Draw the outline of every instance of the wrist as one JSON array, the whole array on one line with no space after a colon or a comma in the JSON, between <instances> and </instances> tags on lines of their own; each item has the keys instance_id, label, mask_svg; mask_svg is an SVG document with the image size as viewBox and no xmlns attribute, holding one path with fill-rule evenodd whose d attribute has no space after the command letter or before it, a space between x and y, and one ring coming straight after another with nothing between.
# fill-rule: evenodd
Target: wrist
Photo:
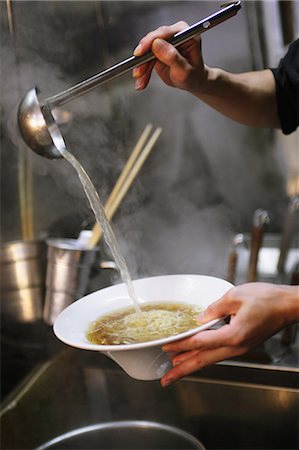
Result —
<instances>
[{"instance_id":1,"label":"wrist","mask_svg":"<svg viewBox=\"0 0 299 450\"><path fill-rule=\"evenodd\" d=\"M299 321L299 286L286 286L281 286L282 292L282 299L283 313L285 320L285 326Z\"/></svg>"},{"instance_id":2,"label":"wrist","mask_svg":"<svg viewBox=\"0 0 299 450\"><path fill-rule=\"evenodd\" d=\"M205 96L209 96L214 94L215 93L215 89L217 89L217 83L221 77L221 69L216 68L212 68L206 65L204 65L203 69L200 75L197 85L196 92L192 92L194 94L200 98L204 98Z\"/></svg>"}]
</instances>

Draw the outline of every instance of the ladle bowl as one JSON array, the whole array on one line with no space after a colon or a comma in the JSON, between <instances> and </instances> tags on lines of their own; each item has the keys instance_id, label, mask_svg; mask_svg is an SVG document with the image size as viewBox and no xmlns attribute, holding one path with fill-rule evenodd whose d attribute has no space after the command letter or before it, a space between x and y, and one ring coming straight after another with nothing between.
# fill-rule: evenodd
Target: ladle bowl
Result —
<instances>
[{"instance_id":1,"label":"ladle bowl","mask_svg":"<svg viewBox=\"0 0 299 450\"><path fill-rule=\"evenodd\" d=\"M64 140L52 114L50 107L39 98L40 94L38 88L35 87L29 90L25 95L21 101L18 110L18 125L23 138L26 143L33 151L42 156L51 159L63 158L61 153L65 147Z\"/></svg>"},{"instance_id":2,"label":"ladle bowl","mask_svg":"<svg viewBox=\"0 0 299 450\"><path fill-rule=\"evenodd\" d=\"M132 302L128 295L126 284L118 284L95 292L86 296L67 307L57 318L54 324L54 332L59 339L68 345L82 349L101 352L112 359L129 375L133 378L141 380L153 380L161 378L171 367L171 355L162 351L162 345L187 337L211 327L220 322L221 318L206 323L182 333L161 339L139 343L114 345L96 345L87 340L86 335L91 323L103 315L125 307L132 306ZM232 287L231 283L215 277L200 275L167 275L141 279L133 281L134 288L141 305L145 303L156 302L186 303L200 306L204 310Z\"/></svg>"}]
</instances>

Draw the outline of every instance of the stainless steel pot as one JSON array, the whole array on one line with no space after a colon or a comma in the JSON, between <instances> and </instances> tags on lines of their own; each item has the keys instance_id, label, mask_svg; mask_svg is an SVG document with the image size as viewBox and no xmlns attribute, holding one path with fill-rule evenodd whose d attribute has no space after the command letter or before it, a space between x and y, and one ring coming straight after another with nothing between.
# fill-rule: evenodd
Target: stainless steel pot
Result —
<instances>
[{"instance_id":1,"label":"stainless steel pot","mask_svg":"<svg viewBox=\"0 0 299 450\"><path fill-rule=\"evenodd\" d=\"M1 244L0 263L1 301L1 314L5 317L5 321L23 322L32 322L42 317L42 307L44 295L44 284L46 265L46 245L44 241L33 240L31 241L13 241Z\"/></svg>"},{"instance_id":2,"label":"stainless steel pot","mask_svg":"<svg viewBox=\"0 0 299 450\"><path fill-rule=\"evenodd\" d=\"M118 421L114 422L108 422L89 426L77 429L57 437L37 448L36 450L57 449L69 450L74 449L90 450L94 449L101 450L132 450L136 449L141 450L181 450L198 449L205 450L205 447L194 437L188 433L178 428L172 426L154 422L146 421Z\"/></svg>"},{"instance_id":3,"label":"stainless steel pot","mask_svg":"<svg viewBox=\"0 0 299 450\"><path fill-rule=\"evenodd\" d=\"M43 313L43 319L47 324L52 325L59 313L74 301L80 298L86 294L92 268L96 266L98 270L107 268L116 270L116 265L111 261L100 261L99 247L95 247L91 249L84 247L78 248L76 239L63 239L57 238L47 240L47 259L46 284L46 292Z\"/></svg>"}]
</instances>

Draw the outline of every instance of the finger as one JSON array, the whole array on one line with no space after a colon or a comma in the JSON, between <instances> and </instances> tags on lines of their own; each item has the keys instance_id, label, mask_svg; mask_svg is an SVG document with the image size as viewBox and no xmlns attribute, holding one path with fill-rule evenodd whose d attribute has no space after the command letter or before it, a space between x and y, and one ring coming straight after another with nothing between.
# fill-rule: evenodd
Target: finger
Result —
<instances>
[{"instance_id":1,"label":"finger","mask_svg":"<svg viewBox=\"0 0 299 450\"><path fill-rule=\"evenodd\" d=\"M163 81L164 83L168 85L172 85L172 83L170 79L170 68L163 63L157 60L156 64L155 65L155 70L158 75Z\"/></svg>"},{"instance_id":2,"label":"finger","mask_svg":"<svg viewBox=\"0 0 299 450\"><path fill-rule=\"evenodd\" d=\"M199 351L197 350L191 350L193 351L189 351L178 354L175 354L172 359L172 364L174 367L182 363L188 359L195 356Z\"/></svg>"},{"instance_id":3,"label":"finger","mask_svg":"<svg viewBox=\"0 0 299 450\"><path fill-rule=\"evenodd\" d=\"M161 74L162 76L165 69L165 65L158 62L160 61L158 60L156 61L155 61L143 64L133 69L133 78L138 78L144 75L147 71L151 69L155 66L155 68L159 75ZM179 47L180 49L180 53L184 56L190 55L192 62L197 62L198 57L196 54L197 58L192 57L192 50L196 47L198 46L198 42L199 36L197 40L197 38L195 38L191 41L189 41Z\"/></svg>"},{"instance_id":4,"label":"finger","mask_svg":"<svg viewBox=\"0 0 299 450\"><path fill-rule=\"evenodd\" d=\"M232 347L223 347L212 350L208 350L203 352L198 352L191 357L187 359L180 364L177 365L165 374L160 381L161 385L165 387L178 380L196 371L220 361L227 359L240 354L240 350Z\"/></svg>"},{"instance_id":5,"label":"finger","mask_svg":"<svg viewBox=\"0 0 299 450\"><path fill-rule=\"evenodd\" d=\"M155 65L156 61L150 61L150 62L143 64L133 69L132 75L133 73L133 78L137 78L141 77L147 73L148 71L152 71L152 70Z\"/></svg>"},{"instance_id":6,"label":"finger","mask_svg":"<svg viewBox=\"0 0 299 450\"><path fill-rule=\"evenodd\" d=\"M188 23L181 21L169 26L164 26L160 27L155 30L150 32L144 37L140 41L133 53L135 56L139 56L150 50L153 42L157 38L168 39L172 37L176 33L181 31L188 27Z\"/></svg>"},{"instance_id":7,"label":"finger","mask_svg":"<svg viewBox=\"0 0 299 450\"><path fill-rule=\"evenodd\" d=\"M145 71L146 73L148 67L148 63L147 63L133 69L132 76L133 74L133 78L138 78L145 74Z\"/></svg>"},{"instance_id":8,"label":"finger","mask_svg":"<svg viewBox=\"0 0 299 450\"><path fill-rule=\"evenodd\" d=\"M187 61L181 54L177 49L163 39L157 38L153 43L152 48L153 52L160 62L165 64L173 69L177 71L185 71L189 65Z\"/></svg>"},{"instance_id":9,"label":"finger","mask_svg":"<svg viewBox=\"0 0 299 450\"><path fill-rule=\"evenodd\" d=\"M189 351L194 349L199 350L211 349L228 345L230 345L233 343L235 334L238 332L236 325L235 327L233 322L228 325L224 325L216 330L209 330L201 331L190 337L167 344L161 348L166 352L172 352L179 353Z\"/></svg>"},{"instance_id":10,"label":"finger","mask_svg":"<svg viewBox=\"0 0 299 450\"><path fill-rule=\"evenodd\" d=\"M220 317L225 317L236 314L240 306L239 302L233 301L232 292L234 288L232 288L223 296L218 300L209 305L198 317L198 319L201 323L205 323Z\"/></svg>"},{"instance_id":11,"label":"finger","mask_svg":"<svg viewBox=\"0 0 299 450\"><path fill-rule=\"evenodd\" d=\"M202 57L201 54L201 36L197 36L192 39L178 46L178 50L182 55L184 57L189 61L191 65L196 66L198 65Z\"/></svg>"},{"instance_id":12,"label":"finger","mask_svg":"<svg viewBox=\"0 0 299 450\"><path fill-rule=\"evenodd\" d=\"M145 88L148 84L151 77L152 71L155 65L155 61L151 61L150 63L146 64L146 68L144 68L144 65L140 66L141 70L139 75L135 73L134 78L135 76L135 89L137 90L141 90Z\"/></svg>"},{"instance_id":13,"label":"finger","mask_svg":"<svg viewBox=\"0 0 299 450\"><path fill-rule=\"evenodd\" d=\"M152 46L153 41L158 37L162 38L167 39L171 37L178 32L188 27L188 23L181 21L170 26L166 26L160 27L156 30L149 33L143 38L133 52L135 56L139 56L150 50ZM148 63L143 65L133 70L133 77L139 80L135 82L135 89L140 90L144 89L147 85L149 81L155 62L155 61ZM164 79L164 77L161 78Z\"/></svg>"},{"instance_id":14,"label":"finger","mask_svg":"<svg viewBox=\"0 0 299 450\"><path fill-rule=\"evenodd\" d=\"M183 87L186 83L190 74L192 71L192 67L189 62L177 49L167 42L160 39L156 39L153 44L152 47L153 52L159 61L156 67L158 74L166 84L170 85L174 85L178 87Z\"/></svg>"}]
</instances>

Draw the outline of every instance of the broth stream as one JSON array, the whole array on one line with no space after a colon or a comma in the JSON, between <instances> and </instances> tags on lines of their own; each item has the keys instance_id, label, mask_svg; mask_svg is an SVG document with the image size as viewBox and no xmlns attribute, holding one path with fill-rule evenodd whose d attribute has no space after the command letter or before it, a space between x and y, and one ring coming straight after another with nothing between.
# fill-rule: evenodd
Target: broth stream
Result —
<instances>
[{"instance_id":1,"label":"broth stream","mask_svg":"<svg viewBox=\"0 0 299 450\"><path fill-rule=\"evenodd\" d=\"M104 238L110 249L111 253L118 268L122 279L127 287L129 295L133 302L136 313L140 313L141 310L138 301L132 282L130 274L125 260L121 252L118 241L110 224L105 214L104 208L101 202L98 194L90 178L76 158L69 152L65 148L61 152L62 156L73 166L77 173L89 202L91 208L95 216L96 220L102 229Z\"/></svg>"}]
</instances>

